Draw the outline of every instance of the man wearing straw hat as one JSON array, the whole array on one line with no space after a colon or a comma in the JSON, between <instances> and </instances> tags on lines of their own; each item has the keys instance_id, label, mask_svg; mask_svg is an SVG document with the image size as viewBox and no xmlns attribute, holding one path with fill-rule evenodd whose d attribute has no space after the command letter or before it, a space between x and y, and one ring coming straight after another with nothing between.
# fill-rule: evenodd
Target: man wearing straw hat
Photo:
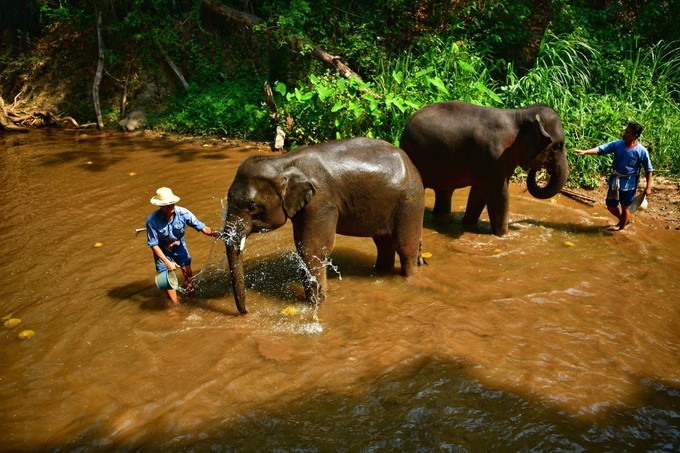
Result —
<instances>
[{"instance_id":1,"label":"man wearing straw hat","mask_svg":"<svg viewBox=\"0 0 680 453\"><path fill-rule=\"evenodd\" d=\"M625 130L621 139L587 150L574 150L580 155L593 154L600 155L613 153L612 171L608 181L609 189L607 194L606 203L609 212L619 220L617 226L618 230L624 230L630 221L631 212L630 207L634 200L638 181L639 168L642 167L646 176L645 197L649 197L652 189L652 175L653 169L648 150L637 141L643 130L643 126L635 122L630 122Z\"/></svg>"},{"instance_id":2,"label":"man wearing straw hat","mask_svg":"<svg viewBox=\"0 0 680 453\"><path fill-rule=\"evenodd\" d=\"M158 274L166 270L171 271L180 268L184 278L184 285L189 293L193 293L191 258L184 238L185 230L187 225L208 236L219 237L219 233L204 224L192 213L187 209L174 204L180 200L168 187L161 187L156 191L156 195L150 199L151 204L160 207L148 217L146 222L147 242L154 254L155 266ZM178 304L178 298L176 290L168 288L167 293L173 303Z\"/></svg>"}]
</instances>

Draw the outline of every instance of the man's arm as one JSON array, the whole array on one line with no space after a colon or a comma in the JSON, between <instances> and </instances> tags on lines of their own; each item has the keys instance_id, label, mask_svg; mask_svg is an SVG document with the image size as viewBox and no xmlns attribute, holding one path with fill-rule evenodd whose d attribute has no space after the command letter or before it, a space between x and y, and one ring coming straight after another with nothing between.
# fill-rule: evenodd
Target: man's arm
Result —
<instances>
[{"instance_id":1,"label":"man's arm","mask_svg":"<svg viewBox=\"0 0 680 453\"><path fill-rule=\"evenodd\" d=\"M575 152L580 155L594 155L598 153L597 148L590 148L592 149L584 150L574 149Z\"/></svg>"},{"instance_id":2,"label":"man's arm","mask_svg":"<svg viewBox=\"0 0 680 453\"><path fill-rule=\"evenodd\" d=\"M200 230L202 233L208 236L217 237L219 237L221 233L218 231L214 230L211 228L207 226L204 227L204 228Z\"/></svg>"},{"instance_id":3,"label":"man's arm","mask_svg":"<svg viewBox=\"0 0 680 453\"><path fill-rule=\"evenodd\" d=\"M164 263L166 266L168 270L173 270L179 267L173 262L167 259L167 258L161 249L158 245L155 245L151 247L151 248L155 255L159 257Z\"/></svg>"},{"instance_id":4,"label":"man's arm","mask_svg":"<svg viewBox=\"0 0 680 453\"><path fill-rule=\"evenodd\" d=\"M653 183L652 172L648 172L647 174L646 172L646 181L645 196L649 197L651 194Z\"/></svg>"}]
</instances>

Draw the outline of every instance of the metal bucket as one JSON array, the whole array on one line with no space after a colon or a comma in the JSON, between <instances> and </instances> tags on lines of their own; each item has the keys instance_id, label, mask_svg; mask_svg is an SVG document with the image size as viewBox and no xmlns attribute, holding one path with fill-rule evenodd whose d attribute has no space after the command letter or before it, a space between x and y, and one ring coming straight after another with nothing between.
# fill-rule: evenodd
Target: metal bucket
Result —
<instances>
[{"instance_id":1,"label":"metal bucket","mask_svg":"<svg viewBox=\"0 0 680 453\"><path fill-rule=\"evenodd\" d=\"M173 271L166 270L156 275L155 279L155 283L158 288L162 290L177 290L179 287L179 283L177 277Z\"/></svg>"},{"instance_id":2,"label":"metal bucket","mask_svg":"<svg viewBox=\"0 0 680 453\"><path fill-rule=\"evenodd\" d=\"M641 194L637 196L631 204L630 207L630 212L633 213L637 211L638 210L645 210L647 207L648 202L647 200L644 192L641 193Z\"/></svg>"}]
</instances>

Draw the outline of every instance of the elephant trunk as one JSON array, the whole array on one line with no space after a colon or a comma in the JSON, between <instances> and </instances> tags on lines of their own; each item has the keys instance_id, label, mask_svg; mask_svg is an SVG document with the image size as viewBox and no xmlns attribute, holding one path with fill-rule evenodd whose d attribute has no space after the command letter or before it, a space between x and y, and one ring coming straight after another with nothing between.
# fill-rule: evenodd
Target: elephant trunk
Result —
<instances>
[{"instance_id":1,"label":"elephant trunk","mask_svg":"<svg viewBox=\"0 0 680 453\"><path fill-rule=\"evenodd\" d=\"M550 177L548 183L542 187L537 184L536 179L537 169L530 169L527 178L527 187L530 194L534 197L540 199L547 199L552 197L559 193L569 177L569 170L566 155L563 151L557 153L552 161L552 165L548 165L546 168Z\"/></svg>"},{"instance_id":2,"label":"elephant trunk","mask_svg":"<svg viewBox=\"0 0 680 453\"><path fill-rule=\"evenodd\" d=\"M237 309L242 315L247 313L245 301L245 283L242 252L248 232L238 228L225 228L225 231L230 231L225 241L226 253L229 265L232 283L233 293ZM233 222L225 222L225 225L237 225Z\"/></svg>"}]
</instances>

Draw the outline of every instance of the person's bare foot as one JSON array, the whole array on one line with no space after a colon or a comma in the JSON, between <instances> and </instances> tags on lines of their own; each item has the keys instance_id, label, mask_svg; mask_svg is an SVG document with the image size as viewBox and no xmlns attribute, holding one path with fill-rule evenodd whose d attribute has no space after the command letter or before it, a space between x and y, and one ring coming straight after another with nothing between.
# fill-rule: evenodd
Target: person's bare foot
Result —
<instances>
[{"instance_id":1,"label":"person's bare foot","mask_svg":"<svg viewBox=\"0 0 680 453\"><path fill-rule=\"evenodd\" d=\"M625 226L624 224L623 226L620 224L617 225L618 231L621 231L625 229L625 227L631 224L631 221L628 221Z\"/></svg>"}]
</instances>

